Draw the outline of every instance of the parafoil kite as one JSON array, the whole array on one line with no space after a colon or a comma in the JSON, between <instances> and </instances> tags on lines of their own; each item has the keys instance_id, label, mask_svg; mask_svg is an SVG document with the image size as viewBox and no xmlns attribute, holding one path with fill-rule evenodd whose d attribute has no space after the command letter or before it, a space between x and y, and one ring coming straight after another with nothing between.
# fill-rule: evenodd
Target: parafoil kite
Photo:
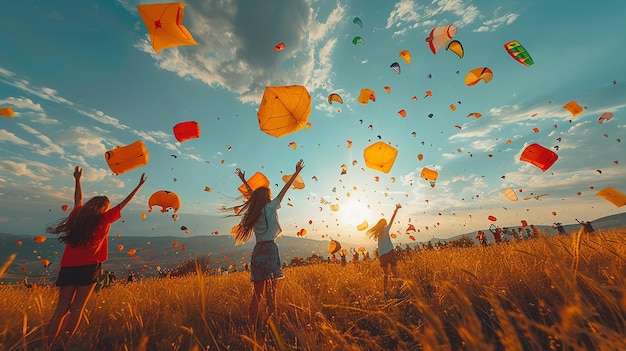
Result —
<instances>
[{"instance_id":1,"label":"parafoil kite","mask_svg":"<svg viewBox=\"0 0 626 351\"><path fill-rule=\"evenodd\" d=\"M330 206L330 210L333 211L338 211L339 209L339 205L337 204L331 204Z\"/></svg>"},{"instance_id":2,"label":"parafoil kite","mask_svg":"<svg viewBox=\"0 0 626 351\"><path fill-rule=\"evenodd\" d=\"M292 189L303 189L305 188L305 184L300 174L298 174L295 179L291 186ZM288 182L291 177L291 175L283 175L282 179L285 183Z\"/></svg>"},{"instance_id":3,"label":"parafoil kite","mask_svg":"<svg viewBox=\"0 0 626 351\"><path fill-rule=\"evenodd\" d=\"M257 115L260 128L263 132L278 138L287 134L295 132L305 127L311 110L311 98L309 93L304 86L296 85L290 86L269 86L265 89Z\"/></svg>"},{"instance_id":4,"label":"parafoil kite","mask_svg":"<svg viewBox=\"0 0 626 351\"><path fill-rule=\"evenodd\" d=\"M403 59L404 59L407 64L410 64L411 62L411 55L409 51L407 50L403 50L399 52L399 56Z\"/></svg>"},{"instance_id":5,"label":"parafoil kite","mask_svg":"<svg viewBox=\"0 0 626 351\"><path fill-rule=\"evenodd\" d=\"M176 124L173 128L173 132L175 137L178 142L182 142L194 138L199 138L200 134L200 128L199 124L195 121L186 121L188 122L183 122Z\"/></svg>"},{"instance_id":6,"label":"parafoil kite","mask_svg":"<svg viewBox=\"0 0 626 351\"><path fill-rule=\"evenodd\" d=\"M295 150L296 150L297 146L297 144L293 141L289 143L288 146Z\"/></svg>"},{"instance_id":7,"label":"parafoil kite","mask_svg":"<svg viewBox=\"0 0 626 351\"><path fill-rule=\"evenodd\" d=\"M406 112L403 108L402 110L398 111L398 115L399 113L403 118L406 117Z\"/></svg>"},{"instance_id":8,"label":"parafoil kite","mask_svg":"<svg viewBox=\"0 0 626 351\"><path fill-rule=\"evenodd\" d=\"M365 148L364 153L364 158L366 166L372 169L380 171L384 173L389 173L394 163L398 153L397 149L386 143L379 141Z\"/></svg>"},{"instance_id":9,"label":"parafoil kite","mask_svg":"<svg viewBox=\"0 0 626 351\"><path fill-rule=\"evenodd\" d=\"M361 89L360 93L357 99L361 104L368 104L370 100L375 102L376 100L376 96L375 92L371 89L367 88L362 88L364 89Z\"/></svg>"},{"instance_id":10,"label":"parafoil kite","mask_svg":"<svg viewBox=\"0 0 626 351\"><path fill-rule=\"evenodd\" d=\"M449 50L453 52L461 58L463 58L464 54L464 50L462 44L457 40L451 40L446 46L446 50Z\"/></svg>"},{"instance_id":11,"label":"parafoil kite","mask_svg":"<svg viewBox=\"0 0 626 351\"><path fill-rule=\"evenodd\" d=\"M339 94L335 93L331 93L328 97L328 100L329 104L332 104L333 101L337 102L341 104L343 104L343 100L341 96Z\"/></svg>"},{"instance_id":12,"label":"parafoil kite","mask_svg":"<svg viewBox=\"0 0 626 351\"><path fill-rule=\"evenodd\" d=\"M176 213L180 207L180 200L177 194L173 192L164 190L160 190L153 193L150 197L148 202L149 208L149 212L152 212L152 206L160 206L163 213L168 211L168 208L172 208Z\"/></svg>"},{"instance_id":13,"label":"parafoil kite","mask_svg":"<svg viewBox=\"0 0 626 351\"><path fill-rule=\"evenodd\" d=\"M544 172L548 169L555 163L558 158L558 155L552 151L538 144L534 143L534 144L529 145L521 152L520 160L528 162L538 167Z\"/></svg>"},{"instance_id":14,"label":"parafoil kite","mask_svg":"<svg viewBox=\"0 0 626 351\"><path fill-rule=\"evenodd\" d=\"M490 221L495 221L493 222L497 221L497 218L495 216L491 215L489 215L488 218Z\"/></svg>"},{"instance_id":15,"label":"parafoil kite","mask_svg":"<svg viewBox=\"0 0 626 351\"><path fill-rule=\"evenodd\" d=\"M175 46L194 45L198 44L183 24L185 3L176 2L174 3L150 4L137 5L138 10L148 31L152 45L156 53L163 49Z\"/></svg>"},{"instance_id":16,"label":"parafoil kite","mask_svg":"<svg viewBox=\"0 0 626 351\"><path fill-rule=\"evenodd\" d=\"M281 51L285 48L285 44L282 42L277 44L273 47L274 52L275 51Z\"/></svg>"},{"instance_id":17,"label":"parafoil kite","mask_svg":"<svg viewBox=\"0 0 626 351\"><path fill-rule=\"evenodd\" d=\"M391 68L397 73L400 74L401 71L400 66L398 62L395 62L391 64L390 67Z\"/></svg>"},{"instance_id":18,"label":"parafoil kite","mask_svg":"<svg viewBox=\"0 0 626 351\"><path fill-rule=\"evenodd\" d=\"M531 66L534 62L524 47L516 40L512 40L504 44L504 46L507 52L512 57L521 64L525 66Z\"/></svg>"},{"instance_id":19,"label":"parafoil kite","mask_svg":"<svg viewBox=\"0 0 626 351\"><path fill-rule=\"evenodd\" d=\"M46 268L50 265L50 261L46 259L44 259L41 261L44 267L45 268Z\"/></svg>"},{"instance_id":20,"label":"parafoil kite","mask_svg":"<svg viewBox=\"0 0 626 351\"><path fill-rule=\"evenodd\" d=\"M436 181L438 177L438 172L435 170L430 169L426 167L424 167L421 172L421 173L420 177L429 181L431 188L434 188L435 186Z\"/></svg>"},{"instance_id":21,"label":"parafoil kite","mask_svg":"<svg viewBox=\"0 0 626 351\"><path fill-rule=\"evenodd\" d=\"M468 72L464 80L465 84L469 86L476 85L481 79L486 83L490 82L493 77L493 72L489 68L485 67L479 67L481 68L476 68Z\"/></svg>"},{"instance_id":22,"label":"parafoil kite","mask_svg":"<svg viewBox=\"0 0 626 351\"><path fill-rule=\"evenodd\" d=\"M260 172L256 172L253 176L248 179L247 182L250 187L253 191L260 187L268 187L269 189L270 183L269 181L264 174ZM244 184L243 184L238 187L238 189L246 199L249 199L251 194L248 191Z\"/></svg>"},{"instance_id":23,"label":"parafoil kite","mask_svg":"<svg viewBox=\"0 0 626 351\"><path fill-rule=\"evenodd\" d=\"M353 19L353 23L359 25L362 29L363 25L362 20L358 17L356 17Z\"/></svg>"},{"instance_id":24,"label":"parafoil kite","mask_svg":"<svg viewBox=\"0 0 626 351\"><path fill-rule=\"evenodd\" d=\"M468 117L472 116L478 119L478 118L482 117L482 114L481 113L473 112L471 113L470 113L466 116Z\"/></svg>"},{"instance_id":25,"label":"parafoil kite","mask_svg":"<svg viewBox=\"0 0 626 351\"><path fill-rule=\"evenodd\" d=\"M331 242L330 242L328 251L331 255L336 253L340 251L341 250L341 246L339 242L331 239Z\"/></svg>"},{"instance_id":26,"label":"parafoil kite","mask_svg":"<svg viewBox=\"0 0 626 351\"><path fill-rule=\"evenodd\" d=\"M600 124L611 119L612 119L613 115L611 112L605 112L599 117L598 122Z\"/></svg>"},{"instance_id":27,"label":"parafoil kite","mask_svg":"<svg viewBox=\"0 0 626 351\"><path fill-rule=\"evenodd\" d=\"M448 25L446 26L439 26L432 29L429 36L426 39L433 54L436 54L438 50L457 34L457 27L453 25Z\"/></svg>"},{"instance_id":28,"label":"parafoil kite","mask_svg":"<svg viewBox=\"0 0 626 351\"><path fill-rule=\"evenodd\" d=\"M518 197L514 190L511 188L505 188L503 194L504 192L504 196L511 201L517 201L518 199Z\"/></svg>"},{"instance_id":29,"label":"parafoil kite","mask_svg":"<svg viewBox=\"0 0 626 351\"><path fill-rule=\"evenodd\" d=\"M391 90L389 86L385 86L384 89L388 94L389 94Z\"/></svg>"},{"instance_id":30,"label":"parafoil kite","mask_svg":"<svg viewBox=\"0 0 626 351\"><path fill-rule=\"evenodd\" d=\"M596 196L606 199L614 204L618 207L622 207L622 206L626 205L626 195L614 188L610 187L606 187L596 193Z\"/></svg>"},{"instance_id":31,"label":"parafoil kite","mask_svg":"<svg viewBox=\"0 0 626 351\"><path fill-rule=\"evenodd\" d=\"M359 36L355 36L352 40L353 45L355 45L355 46L360 43L360 44L365 45L365 42L363 38Z\"/></svg>"},{"instance_id":32,"label":"parafoil kite","mask_svg":"<svg viewBox=\"0 0 626 351\"><path fill-rule=\"evenodd\" d=\"M0 108L0 116L8 117L9 118L13 118L14 116L14 112L11 105L6 107Z\"/></svg>"},{"instance_id":33,"label":"parafoil kite","mask_svg":"<svg viewBox=\"0 0 626 351\"><path fill-rule=\"evenodd\" d=\"M112 150L105 152L104 157L111 170L117 175L124 173L128 171L145 165L148 163L149 155L142 140L139 140L131 144L122 147L118 146Z\"/></svg>"},{"instance_id":34,"label":"parafoil kite","mask_svg":"<svg viewBox=\"0 0 626 351\"><path fill-rule=\"evenodd\" d=\"M418 160L421 161L422 161L424 157L423 154L422 155L421 153L417 155Z\"/></svg>"}]
</instances>

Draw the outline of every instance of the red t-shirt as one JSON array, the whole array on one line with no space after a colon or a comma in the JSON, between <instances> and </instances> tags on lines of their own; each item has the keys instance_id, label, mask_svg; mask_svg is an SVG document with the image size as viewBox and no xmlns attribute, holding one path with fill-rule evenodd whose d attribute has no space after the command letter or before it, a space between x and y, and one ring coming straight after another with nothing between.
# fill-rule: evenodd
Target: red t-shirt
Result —
<instances>
[{"instance_id":1,"label":"red t-shirt","mask_svg":"<svg viewBox=\"0 0 626 351\"><path fill-rule=\"evenodd\" d=\"M67 244L66 245L61 261L61 267L68 267L88 265L103 262L108 259L108 233L110 229L110 225L117 220L121 218L121 209L118 204L103 214L100 222L95 231L95 235L91 242L86 245L74 246ZM70 215L75 211L75 208Z\"/></svg>"}]
</instances>

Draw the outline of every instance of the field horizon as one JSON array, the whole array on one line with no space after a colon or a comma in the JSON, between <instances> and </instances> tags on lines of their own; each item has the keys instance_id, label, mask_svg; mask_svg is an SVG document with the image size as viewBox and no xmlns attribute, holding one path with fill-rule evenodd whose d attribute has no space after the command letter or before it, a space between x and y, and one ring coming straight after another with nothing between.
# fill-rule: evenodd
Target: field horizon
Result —
<instances>
[{"instance_id":1,"label":"field horizon","mask_svg":"<svg viewBox=\"0 0 626 351\"><path fill-rule=\"evenodd\" d=\"M243 272L217 276L197 274L171 279L148 278L134 283L120 283L97 292L88 303L85 322L81 324L78 334L66 345L68 349L133 350L607 350L626 349L626 319L626 229L600 230L592 234L579 232L549 237L543 233L537 238L492 245L419 251L410 250L399 263L399 284L392 298L385 298L382 289L382 273L377 260L347 264L319 263L285 269L286 278L278 283L278 310L258 331L252 332L246 323L247 309L252 292L248 274ZM1 288L0 311L7 322L0 339L0 350L43 350L42 330L54 307L57 291L49 287L30 289L15 286Z\"/></svg>"}]
</instances>

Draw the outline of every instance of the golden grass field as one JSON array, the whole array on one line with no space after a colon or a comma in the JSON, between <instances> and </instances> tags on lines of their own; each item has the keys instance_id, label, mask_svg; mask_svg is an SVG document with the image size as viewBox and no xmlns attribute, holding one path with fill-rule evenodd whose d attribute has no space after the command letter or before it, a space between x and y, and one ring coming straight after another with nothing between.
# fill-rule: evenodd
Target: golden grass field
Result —
<instances>
[{"instance_id":1,"label":"golden grass field","mask_svg":"<svg viewBox=\"0 0 626 351\"><path fill-rule=\"evenodd\" d=\"M86 320L81 323L78 333L66 347L71 350L516 350L626 350L626 228L587 234L574 233L570 236L545 237L484 247L459 248L411 253L400 262L398 267L403 283L404 297L390 300L384 298L382 290L382 271L377 262L338 264L325 263L284 269L286 279L279 281L277 312L265 327L252 334L247 325L247 311L253 288L247 272L224 276L195 275L173 279L151 279L129 284L118 284L95 293L87 305ZM57 291L53 288L4 287L0 292L0 350L44 350L43 329L55 307Z\"/></svg>"}]
</instances>

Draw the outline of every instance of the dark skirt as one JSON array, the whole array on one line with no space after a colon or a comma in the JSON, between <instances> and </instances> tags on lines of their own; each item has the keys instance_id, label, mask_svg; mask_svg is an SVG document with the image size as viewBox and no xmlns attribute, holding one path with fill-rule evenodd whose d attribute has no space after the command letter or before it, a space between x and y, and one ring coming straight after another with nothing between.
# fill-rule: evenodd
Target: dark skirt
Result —
<instances>
[{"instance_id":1,"label":"dark skirt","mask_svg":"<svg viewBox=\"0 0 626 351\"><path fill-rule=\"evenodd\" d=\"M56 286L67 286L71 285L76 286L87 286L97 282L101 272L101 262L96 264L67 267L61 267L56 282Z\"/></svg>"},{"instance_id":2,"label":"dark skirt","mask_svg":"<svg viewBox=\"0 0 626 351\"><path fill-rule=\"evenodd\" d=\"M264 241L260 242L257 242L253 250L251 257L251 266L250 264L251 274L250 281L253 282L274 279L284 278L281 268L280 258L279 254L278 247L274 241Z\"/></svg>"},{"instance_id":3,"label":"dark skirt","mask_svg":"<svg viewBox=\"0 0 626 351\"><path fill-rule=\"evenodd\" d=\"M397 256L395 250L393 250L389 252L381 256L380 255L379 261L380 259L380 265L383 267L387 265L397 266Z\"/></svg>"}]
</instances>

